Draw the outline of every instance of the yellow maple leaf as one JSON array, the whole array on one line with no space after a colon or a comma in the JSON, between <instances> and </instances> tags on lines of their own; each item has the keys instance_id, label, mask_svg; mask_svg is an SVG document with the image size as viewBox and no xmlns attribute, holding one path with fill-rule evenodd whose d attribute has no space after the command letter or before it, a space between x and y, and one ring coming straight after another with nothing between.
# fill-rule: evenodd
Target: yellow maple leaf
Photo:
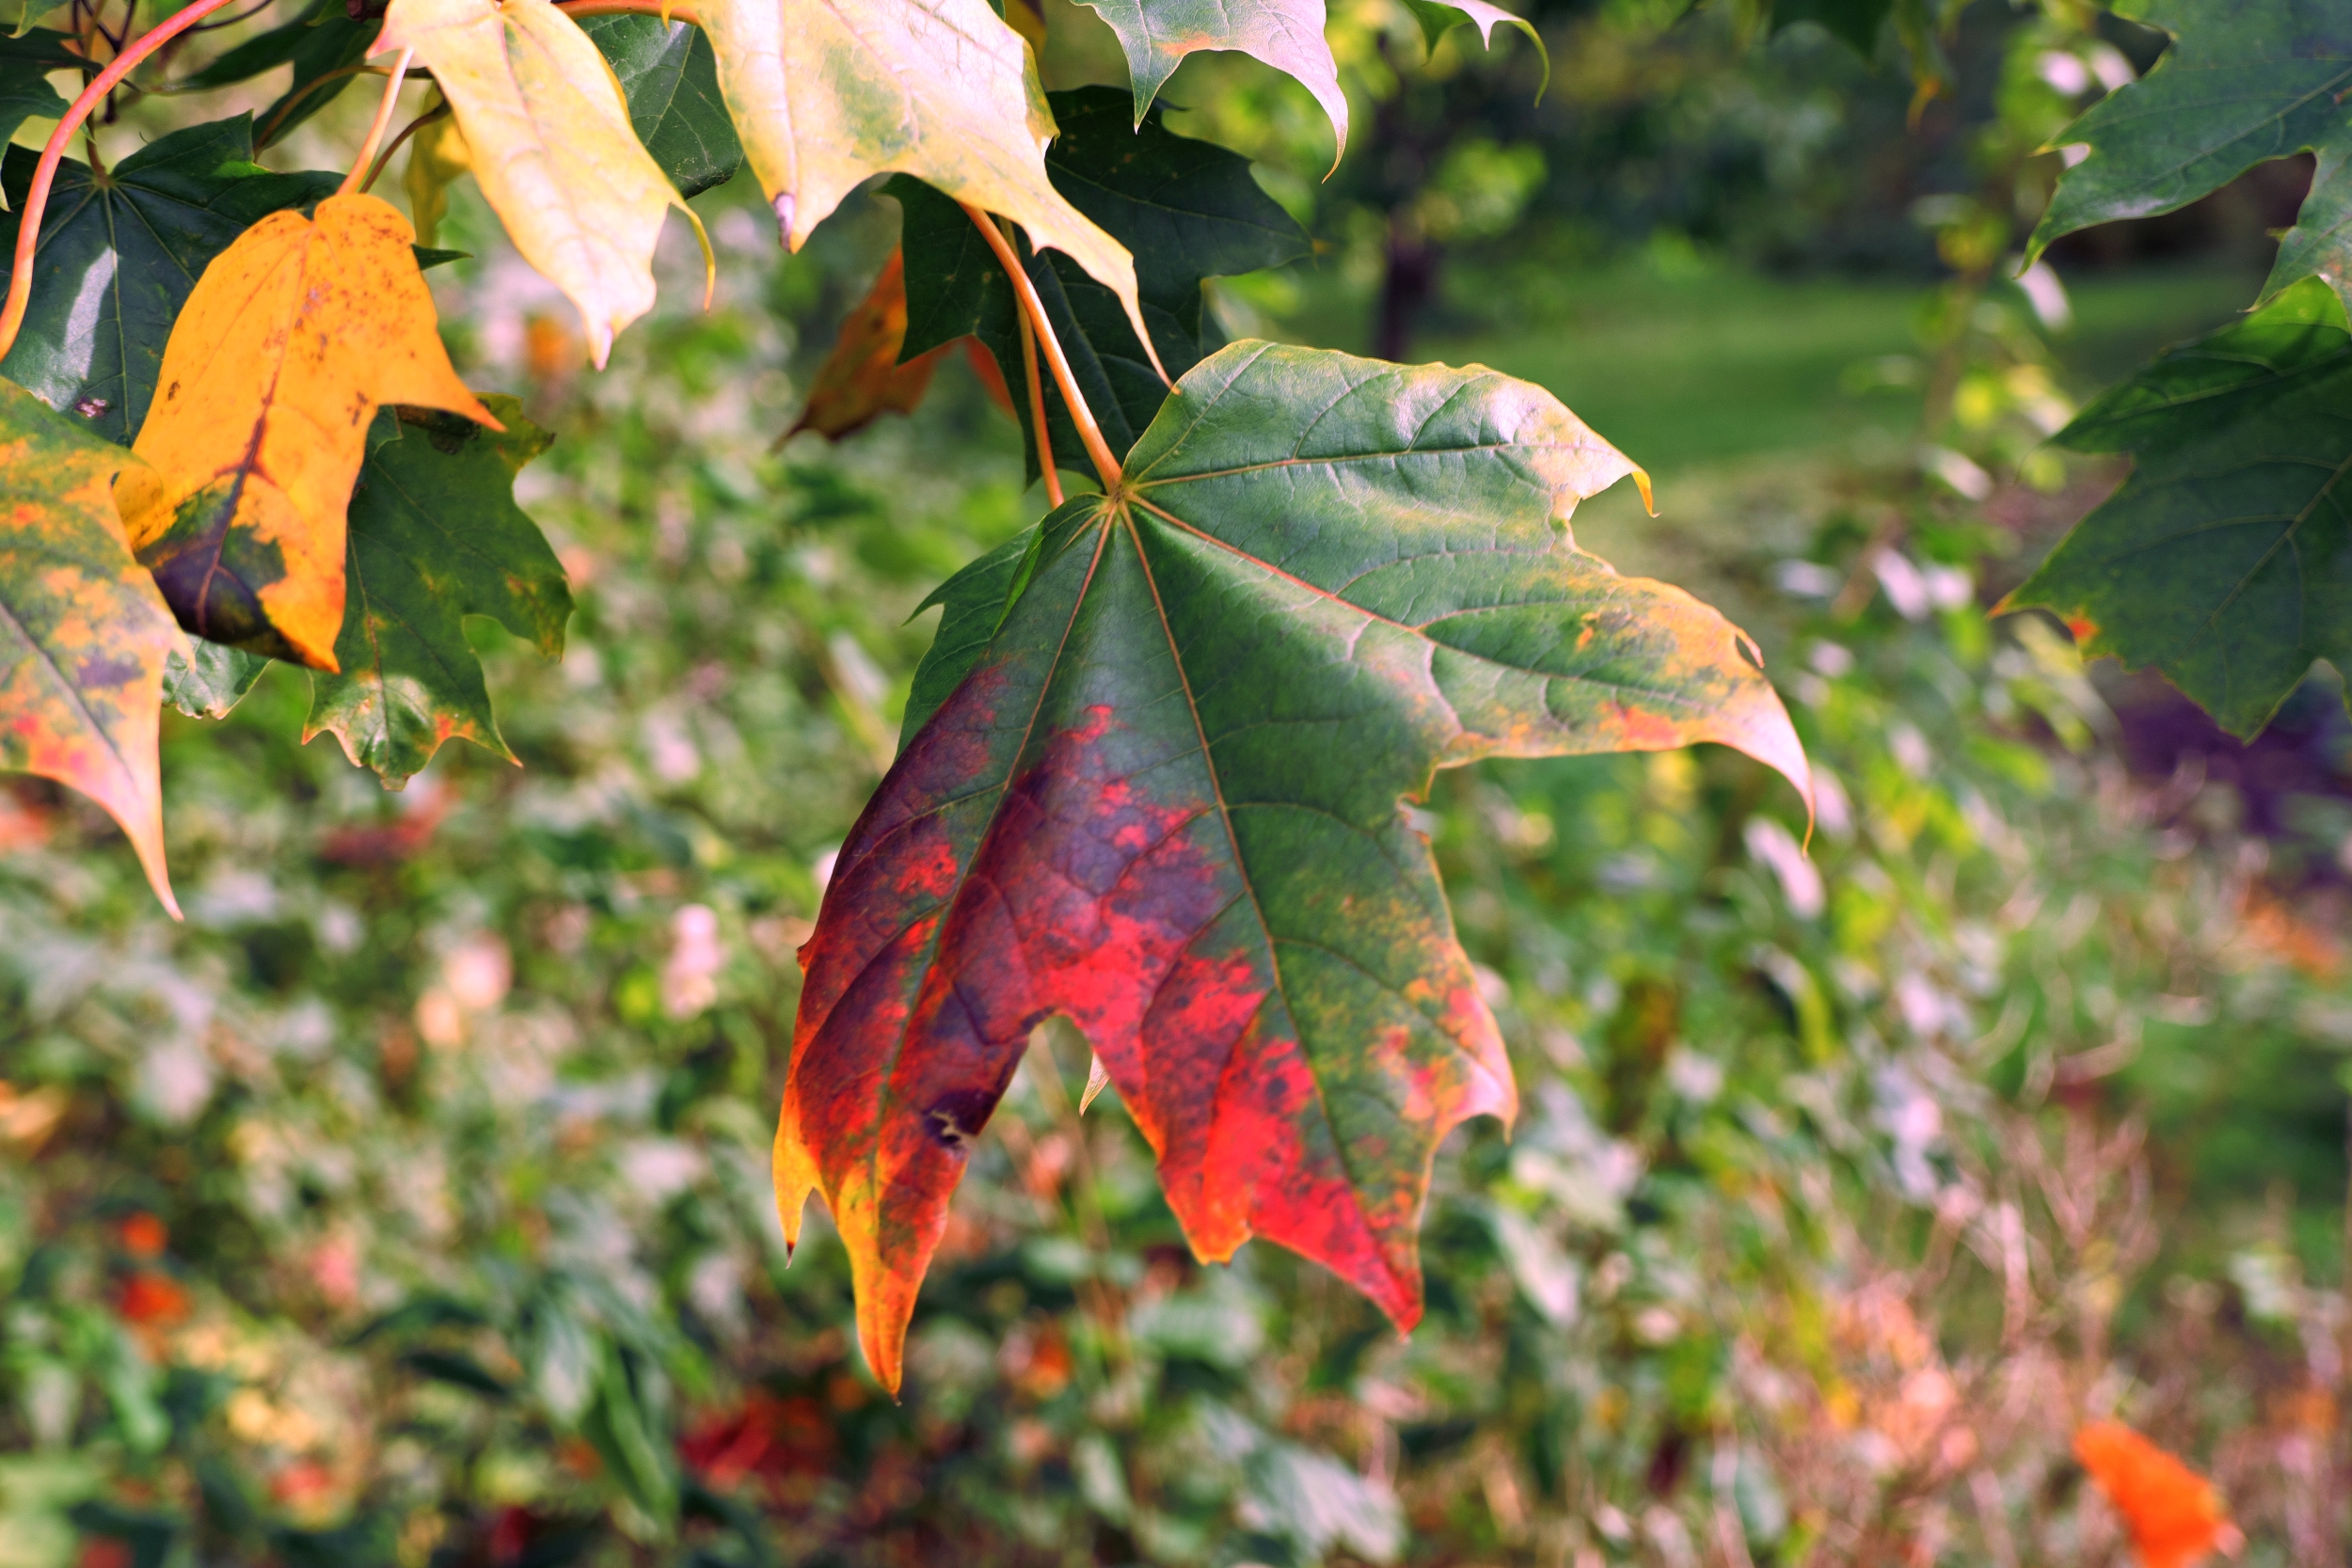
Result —
<instances>
[{"instance_id":1,"label":"yellow maple leaf","mask_svg":"<svg viewBox=\"0 0 2352 1568\"><path fill-rule=\"evenodd\" d=\"M578 24L548 0L391 0L375 51L413 49L451 105L478 183L523 258L564 293L580 310L592 359L602 368L614 333L651 309L656 292L651 264L664 214L676 205L701 233L701 225L644 148L631 125L625 96L607 61Z\"/></svg>"},{"instance_id":2,"label":"yellow maple leaf","mask_svg":"<svg viewBox=\"0 0 2352 1568\"><path fill-rule=\"evenodd\" d=\"M24 388L0 380L0 767L62 782L103 804L128 834L159 898L177 915L165 864L158 760L160 698L167 655L184 644L151 579L129 553L116 515L109 485L135 458L46 407Z\"/></svg>"},{"instance_id":3,"label":"yellow maple leaf","mask_svg":"<svg viewBox=\"0 0 2352 1568\"><path fill-rule=\"evenodd\" d=\"M751 165L776 212L787 245L795 250L852 189L875 173L892 171L914 175L948 196L1019 222L1038 247L1059 249L1120 296L1141 341L1146 342L1131 255L1053 189L1042 158L1056 130L1027 43L982 0L697 0L696 12L716 51L722 91Z\"/></svg>"},{"instance_id":4,"label":"yellow maple leaf","mask_svg":"<svg viewBox=\"0 0 2352 1568\"><path fill-rule=\"evenodd\" d=\"M432 406L500 427L456 375L438 336L434 303L415 260L408 222L375 197L339 194L319 203L315 222L290 211L264 217L211 263L177 318L161 366L158 395L133 448L147 465L123 473L114 490L129 542L183 626L215 641L335 672L334 644L344 616L345 510L364 456L368 425L382 404Z\"/></svg>"}]
</instances>

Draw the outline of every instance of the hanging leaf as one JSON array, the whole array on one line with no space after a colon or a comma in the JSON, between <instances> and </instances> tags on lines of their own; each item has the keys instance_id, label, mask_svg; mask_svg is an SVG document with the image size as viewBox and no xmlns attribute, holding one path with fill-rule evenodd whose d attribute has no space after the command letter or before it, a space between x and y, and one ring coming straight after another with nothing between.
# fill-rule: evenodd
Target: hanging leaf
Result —
<instances>
[{"instance_id":1,"label":"hanging leaf","mask_svg":"<svg viewBox=\"0 0 2352 1568\"><path fill-rule=\"evenodd\" d=\"M742 150L718 87L716 56L708 39L699 27L645 15L618 15L586 19L580 26L610 63L627 99L631 123L648 152L683 197L692 197L730 180L742 164Z\"/></svg>"},{"instance_id":2,"label":"hanging leaf","mask_svg":"<svg viewBox=\"0 0 2352 1568\"><path fill-rule=\"evenodd\" d=\"M2093 224L2172 212L2214 191L2258 164L2311 150L2319 153L2328 176L2314 182L2307 227L2282 251L2265 297L2329 266L2341 287L2347 198L2342 167L2352 139L2342 100L2352 87L2352 8L2291 0L2253 0L2223 8L2197 8L2153 0L2117 5L2117 12L2175 33L2175 43L2145 77L2108 95L2052 140L2057 145L2086 144L2090 153L2063 175L2026 250L2028 262L2053 239Z\"/></svg>"},{"instance_id":3,"label":"hanging leaf","mask_svg":"<svg viewBox=\"0 0 2352 1568\"><path fill-rule=\"evenodd\" d=\"M604 367L613 334L650 309L656 296L651 265L664 214L675 205L698 221L639 140L614 75L579 24L547 0L391 0L378 50L414 49L452 106L479 185L525 260L564 292L580 310L593 363Z\"/></svg>"},{"instance_id":4,"label":"hanging leaf","mask_svg":"<svg viewBox=\"0 0 2352 1568\"><path fill-rule=\"evenodd\" d=\"M893 250L867 295L846 316L834 347L815 379L806 407L787 436L811 429L834 440L865 427L885 412L908 413L919 404L947 343L901 363L899 351L905 336L907 309L900 251Z\"/></svg>"},{"instance_id":5,"label":"hanging leaf","mask_svg":"<svg viewBox=\"0 0 2352 1568\"><path fill-rule=\"evenodd\" d=\"M749 161L777 214L786 243L794 251L851 190L876 172L912 173L951 197L1024 224L1039 246L1061 251L1111 290L1140 333L1141 318L1131 256L1059 195L1046 176L1042 156L1056 131L1027 45L980 0L868 0L848 7L826 0L705 0L697 13L718 54L720 82Z\"/></svg>"},{"instance_id":6,"label":"hanging leaf","mask_svg":"<svg viewBox=\"0 0 2352 1568\"><path fill-rule=\"evenodd\" d=\"M1483 45L1491 51L1495 26L1508 24L1523 32L1537 49L1543 73L1538 98L1549 83L1549 64L1548 50L1538 30L1529 21L1485 0L1403 0L1421 26L1426 48L1434 52L1442 37L1455 27L1469 24L1478 28ZM1795 20L1794 8L1805 5L1808 0L1786 0L1774 10L1774 28L1784 24L1783 11L1792 12L1786 20ZM1875 6L1882 21L1892 0L1848 0L1865 8ZM1861 52L1867 56L1871 51L1866 45Z\"/></svg>"},{"instance_id":7,"label":"hanging leaf","mask_svg":"<svg viewBox=\"0 0 2352 1568\"><path fill-rule=\"evenodd\" d=\"M512 500L513 479L553 437L528 421L515 399L492 396L483 401L504 428L497 433L456 416L410 407L399 410L399 437L371 450L349 505L346 617L336 648L341 673L313 675L313 701L303 739L331 730L355 765L370 768L394 789L424 767L444 740L463 737L511 762L516 760L499 732L478 658L464 636L464 617L486 615L550 658L560 657L572 602L564 570L538 528Z\"/></svg>"},{"instance_id":8,"label":"hanging leaf","mask_svg":"<svg viewBox=\"0 0 2352 1568\"><path fill-rule=\"evenodd\" d=\"M0 143L6 143L28 119L61 118L70 106L47 81L50 71L78 68L87 63L83 56L67 49L68 35L46 29L35 29L21 37L0 37Z\"/></svg>"},{"instance_id":9,"label":"hanging leaf","mask_svg":"<svg viewBox=\"0 0 2352 1568\"><path fill-rule=\"evenodd\" d=\"M0 384L0 768L39 774L78 790L106 808L128 835L159 899L178 917L166 869L157 750L160 695L166 655L182 641L151 578L131 557L114 510L111 483L135 459L14 385Z\"/></svg>"},{"instance_id":10,"label":"hanging leaf","mask_svg":"<svg viewBox=\"0 0 2352 1568\"><path fill-rule=\"evenodd\" d=\"M1136 256L1139 296L1161 363L1179 377L1222 342L1205 308L1201 280L1280 265L1310 254L1305 231L1255 183L1247 158L1164 129L1155 109L1139 128L1130 121L1126 93L1099 86L1050 96L1062 135L1047 156L1047 169L1060 194ZM909 320L904 354L912 357L970 333L991 350L1009 386L1025 384L1014 295L994 255L961 208L917 182L900 176L883 188L902 205ZM1063 258L1035 255L1021 242L1020 248L1084 395L1115 454L1123 456L1168 394L1110 292ZM1088 469L1084 450L1058 389L1047 385L1048 422L1057 453L1074 470ZM1029 439L1033 473L1035 446L1025 392L1013 403Z\"/></svg>"},{"instance_id":11,"label":"hanging leaf","mask_svg":"<svg viewBox=\"0 0 2352 1568\"><path fill-rule=\"evenodd\" d=\"M174 131L133 153L99 181L79 161L61 162L41 226L28 310L16 344L0 365L0 372L56 408L79 415L95 434L127 445L146 418L173 323L207 265L251 226L273 212L310 206L333 191L341 177L325 173L272 174L255 164L249 115ZM38 152L11 146L2 166L10 212L0 215L0 245L12 249Z\"/></svg>"},{"instance_id":12,"label":"hanging leaf","mask_svg":"<svg viewBox=\"0 0 2352 1568\"><path fill-rule=\"evenodd\" d=\"M206 269L173 330L162 367L162 390L134 446L148 466L124 474L117 497L129 540L185 628L213 641L334 671L344 606L345 511L377 406L394 402L440 408L496 424L455 375L437 334L432 299L415 261L408 225L388 203L367 196L335 196L318 204L316 222L284 212L258 223Z\"/></svg>"},{"instance_id":13,"label":"hanging leaf","mask_svg":"<svg viewBox=\"0 0 2352 1568\"><path fill-rule=\"evenodd\" d=\"M446 116L424 123L410 139L410 153L404 175L404 190L409 200L411 214L420 246L431 246L437 238L438 224L447 215L449 188L472 169L470 151L453 119Z\"/></svg>"},{"instance_id":14,"label":"hanging leaf","mask_svg":"<svg viewBox=\"0 0 2352 1568\"><path fill-rule=\"evenodd\" d=\"M1677 589L1617 574L1575 548L1562 525L1577 501L1639 470L1543 390L1477 368L1405 367L1248 341L1224 349L1186 375L1134 451L1115 495L1078 497L944 587L945 618L909 704L912 737L840 852L811 942L775 1151L779 1209L792 1237L808 1193L821 1190L850 1255L868 1365L895 1387L905 1323L966 1160L1040 1020L1061 1013L1083 1029L1156 1153L1168 1199L1199 1256L1221 1259L1256 1233L1323 1261L1408 1326L1421 1309L1415 1235L1436 1144L1469 1116L1511 1116L1516 1096L1497 1029L1454 932L1429 848L1404 807L1425 795L1434 770L1484 757L1661 749L1715 739L1766 760L1804 787L1806 763L1785 713L1728 622Z\"/></svg>"},{"instance_id":15,"label":"hanging leaf","mask_svg":"<svg viewBox=\"0 0 2352 1568\"><path fill-rule=\"evenodd\" d=\"M2087 655L2112 654L2130 665L2154 665L2233 734L2250 739L2319 659L2352 660L2352 521L2348 523L2342 480L2352 464L2352 338L2342 301L2318 279L2304 279L2258 313L2166 355L2088 406L2056 439L2079 451L2133 453L2136 467L2121 488L2079 524L1999 609L2046 608L2069 623Z\"/></svg>"},{"instance_id":16,"label":"hanging leaf","mask_svg":"<svg viewBox=\"0 0 2352 1568\"><path fill-rule=\"evenodd\" d=\"M1131 74L1134 121L1139 124L1165 84L1186 56L1200 51L1238 51L1292 76L1307 88L1331 119L1337 142L1333 167L1344 150L1348 130L1348 104L1338 81L1336 63L1325 36L1325 0L1081 0L1103 16L1120 40Z\"/></svg>"}]
</instances>

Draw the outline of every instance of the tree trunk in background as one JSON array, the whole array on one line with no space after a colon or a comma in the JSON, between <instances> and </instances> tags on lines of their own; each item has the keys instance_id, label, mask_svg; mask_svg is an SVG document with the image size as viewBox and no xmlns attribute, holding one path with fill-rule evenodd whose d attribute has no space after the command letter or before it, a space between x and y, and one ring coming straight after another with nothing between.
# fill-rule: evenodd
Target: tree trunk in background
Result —
<instances>
[{"instance_id":1,"label":"tree trunk in background","mask_svg":"<svg viewBox=\"0 0 2352 1568\"><path fill-rule=\"evenodd\" d=\"M1392 212L1390 218L1386 266L1373 335L1372 353L1377 358L1399 362L1406 361L1417 321L1434 297L1442 254L1441 247L1408 219Z\"/></svg>"}]
</instances>

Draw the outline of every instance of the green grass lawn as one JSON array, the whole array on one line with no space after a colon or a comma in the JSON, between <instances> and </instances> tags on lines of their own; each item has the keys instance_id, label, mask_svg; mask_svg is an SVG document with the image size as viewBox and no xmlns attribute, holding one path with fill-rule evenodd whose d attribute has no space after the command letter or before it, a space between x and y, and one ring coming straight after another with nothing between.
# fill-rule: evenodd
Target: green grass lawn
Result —
<instances>
[{"instance_id":1,"label":"green grass lawn","mask_svg":"<svg viewBox=\"0 0 2352 1568\"><path fill-rule=\"evenodd\" d=\"M1529 301L1528 319L1511 327L1430 333L1415 345L1414 358L1482 362L1549 388L1621 449L1659 475L1744 459L1882 448L1910 438L1917 420L1918 393L1886 388L1854 396L1841 388L1841 378L1856 363L1917 352L1911 326L1924 291L1911 281L1778 278L1727 270L1677 278L1630 267L1530 286L1523 277L1494 281ZM2163 345L2218 325L2252 301L2258 280L2233 269L2170 268L2071 279L2075 325L2054 341L2071 388L2082 396L2130 370ZM1449 293L1473 299L1485 280L1465 277Z\"/></svg>"}]
</instances>

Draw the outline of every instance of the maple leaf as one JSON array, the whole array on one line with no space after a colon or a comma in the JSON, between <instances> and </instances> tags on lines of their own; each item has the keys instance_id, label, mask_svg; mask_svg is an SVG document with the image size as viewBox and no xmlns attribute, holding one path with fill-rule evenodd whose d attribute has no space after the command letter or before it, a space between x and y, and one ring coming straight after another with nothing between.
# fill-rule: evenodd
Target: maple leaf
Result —
<instances>
[{"instance_id":1,"label":"maple leaf","mask_svg":"<svg viewBox=\"0 0 2352 1568\"><path fill-rule=\"evenodd\" d=\"M925 395L938 362L951 345L945 343L901 363L900 352L908 322L901 251L892 250L869 293L845 318L834 346L813 382L807 405L786 436L810 429L835 440L865 427L885 412L910 413Z\"/></svg>"},{"instance_id":2,"label":"maple leaf","mask_svg":"<svg viewBox=\"0 0 2352 1568\"><path fill-rule=\"evenodd\" d=\"M731 179L742 164L742 149L718 87L716 56L707 36L696 25L643 15L614 15L582 20L581 28L610 62L628 102L631 123L647 151L684 198L693 196Z\"/></svg>"},{"instance_id":3,"label":"maple leaf","mask_svg":"<svg viewBox=\"0 0 2352 1568\"><path fill-rule=\"evenodd\" d=\"M133 559L115 514L111 487L116 474L136 461L124 449L100 439L11 383L0 382L0 768L36 773L72 786L104 806L127 833L160 900L178 916L165 862L157 747L160 697L166 656L182 639L150 575Z\"/></svg>"},{"instance_id":4,"label":"maple leaf","mask_svg":"<svg viewBox=\"0 0 2352 1568\"><path fill-rule=\"evenodd\" d=\"M613 334L650 309L657 293L651 265L663 217L675 205L702 231L697 218L638 138L626 99L611 69L580 25L548 0L390 0L376 51L414 49L453 110L478 183L524 259L560 289L580 310L593 363L605 366Z\"/></svg>"},{"instance_id":5,"label":"maple leaf","mask_svg":"<svg viewBox=\"0 0 2352 1568\"><path fill-rule=\"evenodd\" d=\"M1529 21L1485 0L1403 0L1422 28L1426 48L1434 52L1442 38L1454 27L1470 24L1478 29L1483 45L1491 51L1494 27L1506 24L1519 29L1534 43L1544 71L1537 97L1548 87L1549 72L1549 52L1538 30ZM1882 16L1892 0L1845 0L1867 8L1875 6ZM1784 0L1774 12L1775 28L1783 24L1782 12L1790 8L1789 0ZM1866 46L1861 52L1867 56L1870 51Z\"/></svg>"},{"instance_id":6,"label":"maple leaf","mask_svg":"<svg viewBox=\"0 0 2352 1568\"><path fill-rule=\"evenodd\" d=\"M457 378L437 334L433 302L417 264L406 220L374 197L336 195L318 204L316 221L279 212L256 224L207 268L174 326L161 367L161 391L134 445L146 463L119 480L116 497L133 549L151 569L183 627L215 641L333 671L344 608L345 512L376 407L392 402L439 408L495 426L497 422Z\"/></svg>"},{"instance_id":7,"label":"maple leaf","mask_svg":"<svg viewBox=\"0 0 2352 1568\"><path fill-rule=\"evenodd\" d=\"M850 1255L867 1362L893 1387L912 1304L969 1154L1040 1021L1061 1013L1085 1032L1158 1157L1163 1188L1198 1255L1221 1260L1255 1233L1326 1263L1408 1327L1421 1309L1415 1235L1436 1145L1465 1117L1513 1115L1516 1093L1496 1025L1456 940L1427 843L1406 811L1439 768L1487 757L1657 749L1715 739L1764 759L1804 787L1807 765L1785 713L1728 622L1677 589L1619 575L1574 547L1563 525L1579 499L1640 471L1544 390L1480 368L1399 367L1326 352L1245 341L1221 350L1181 380L1109 495L1076 498L942 587L945 616L909 702L909 741L843 847L810 943L776 1145L776 1194L788 1238L810 1191L821 1191Z\"/></svg>"},{"instance_id":8,"label":"maple leaf","mask_svg":"<svg viewBox=\"0 0 2352 1568\"><path fill-rule=\"evenodd\" d=\"M717 52L721 87L755 175L775 209L787 245L794 251L851 190L875 172L912 173L944 193L1024 225L1040 246L1061 251L1111 289L1140 333L1144 330L1131 256L1055 190L1044 170L1043 154L1056 131L1028 45L981 0L707 0L696 11Z\"/></svg>"},{"instance_id":9,"label":"maple leaf","mask_svg":"<svg viewBox=\"0 0 2352 1568\"><path fill-rule=\"evenodd\" d=\"M59 166L35 250L35 279L25 322L0 372L56 408L73 412L100 435L127 445L147 416L172 326L205 267L251 226L273 212L309 206L333 192L340 177L322 173L273 174L255 164L251 117L242 116L171 132L132 154L99 180L84 163L66 159ZM0 215L0 245L13 245L38 154L34 149L9 148L4 175L11 211Z\"/></svg>"},{"instance_id":10,"label":"maple leaf","mask_svg":"<svg viewBox=\"0 0 2352 1568\"><path fill-rule=\"evenodd\" d=\"M380 17L365 8L353 8L342 0L316 0L298 16L277 27L246 39L186 78L184 87L201 90L226 87L289 64L294 68L286 92L260 114L259 144L265 148L328 105L359 78L354 70L370 51L381 24Z\"/></svg>"},{"instance_id":11,"label":"maple leaf","mask_svg":"<svg viewBox=\"0 0 2352 1568\"><path fill-rule=\"evenodd\" d=\"M1130 71L1135 121L1138 124L1165 84L1188 55L1204 51L1239 51L1290 75L1307 88L1331 119L1337 142L1333 167L1343 153L1349 127L1348 104L1338 80L1336 63L1325 36L1325 0L1081 0L1100 14L1120 40Z\"/></svg>"},{"instance_id":12,"label":"maple leaf","mask_svg":"<svg viewBox=\"0 0 2352 1568\"><path fill-rule=\"evenodd\" d=\"M2145 77L2110 93L2051 140L2053 145L2087 145L2090 154L2063 174L2026 250L2028 262L2056 237L2094 224L2172 212L2217 189L2257 164L2307 151L2318 153L2318 169L2296 228L2286 237L2263 296L2266 299L2306 276L2325 276L2341 293L2352 285L2352 129L2342 105L2352 86L2352 8L2300 0L2249 0L2222 8L2179 0L2139 0L2115 6L2117 13L2173 34L2176 41Z\"/></svg>"},{"instance_id":13,"label":"maple leaf","mask_svg":"<svg viewBox=\"0 0 2352 1568\"><path fill-rule=\"evenodd\" d=\"M2217 1492L2205 1479L2130 1428L2109 1419L2088 1423L2077 1432L2074 1445L2075 1454L2123 1519L2142 1568L2188 1568L2217 1546L2225 1545L2237 1535Z\"/></svg>"},{"instance_id":14,"label":"maple leaf","mask_svg":"<svg viewBox=\"0 0 2352 1568\"><path fill-rule=\"evenodd\" d=\"M2079 451L2134 453L2134 471L2120 488L2073 530L1998 610L2043 607L2072 626L2086 655L2112 654L2131 665L2154 665L2233 735L2251 739L2319 659L2352 662L2352 518L2343 483L2352 465L2352 330L2342 300L2318 278L2303 279L2261 310L2201 339L2169 350L2146 370L2098 398L2054 439Z\"/></svg>"},{"instance_id":15,"label":"maple leaf","mask_svg":"<svg viewBox=\"0 0 2352 1568\"><path fill-rule=\"evenodd\" d=\"M509 761L517 761L499 732L480 665L463 632L465 616L487 615L551 658L560 657L572 602L564 570L539 529L511 499L513 478L554 438L527 420L515 399L492 396L483 400L501 426L496 432L459 417L421 409L400 409L394 438L372 447L349 505L346 617L336 646L340 673L313 675L313 701L303 739L332 731L354 764L371 768L394 789L425 766L443 741L463 737Z\"/></svg>"},{"instance_id":16,"label":"maple leaf","mask_svg":"<svg viewBox=\"0 0 2352 1568\"><path fill-rule=\"evenodd\" d=\"M1140 300L1161 366L1180 376L1223 342L1203 297L1203 279L1275 267L1311 253L1306 232L1255 183L1248 160L1218 146L1169 133L1154 109L1138 127L1131 121L1122 90L1100 86L1049 96L1062 133L1046 158L1055 187L1136 256ZM902 205L909 322L904 355L912 356L968 333L988 347L1008 382L1022 383L1025 372L1014 292L994 254L961 208L920 182L901 176L882 188ZM1111 293L1068 261L1027 249L1024 233L1015 241L1084 396L1114 454L1122 456L1161 407L1168 390ZM1057 386L1043 387L1054 451L1073 469L1088 468L1084 448ZM1026 398L1016 403L1035 470L1035 444Z\"/></svg>"},{"instance_id":17,"label":"maple leaf","mask_svg":"<svg viewBox=\"0 0 2352 1568\"><path fill-rule=\"evenodd\" d=\"M76 68L86 63L84 57L66 49L69 35L40 27L13 37L0 37L0 143L12 136L27 119L61 118L69 106L50 84L47 77L53 71Z\"/></svg>"}]
</instances>

